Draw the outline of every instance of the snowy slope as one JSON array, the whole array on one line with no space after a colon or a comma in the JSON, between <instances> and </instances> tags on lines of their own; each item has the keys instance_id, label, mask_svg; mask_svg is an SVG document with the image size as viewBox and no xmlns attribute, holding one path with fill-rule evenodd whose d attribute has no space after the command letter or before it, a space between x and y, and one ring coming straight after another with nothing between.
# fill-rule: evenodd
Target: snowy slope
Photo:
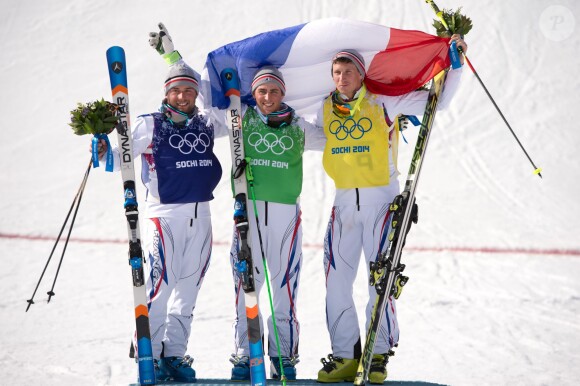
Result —
<instances>
[{"instance_id":1,"label":"snowy slope","mask_svg":"<svg viewBox=\"0 0 580 386\"><path fill-rule=\"evenodd\" d=\"M401 343L389 367L390 379L446 384L575 384L579 376L580 263L580 163L575 152L580 136L573 113L578 110L580 82L575 74L580 66L580 4L574 0L535 0L523 2L439 0L438 6L452 9L462 5L476 26L468 36L470 59L536 164L544 169L540 180L468 68L452 107L438 114L419 187L420 223L411 230L404 259L410 280L400 301ZM25 386L36 382L49 385L124 385L135 381L136 367L126 356L133 324L131 287L127 264L120 176L92 170L72 237L105 242L71 242L50 305L44 302L55 272L50 268L29 313L23 312L37 281L89 161L88 137L75 137L66 122L77 102L110 97L104 54L109 45L122 45L127 52L130 100L133 116L158 109L166 66L147 43L147 33L164 21L186 61L201 71L208 50L261 32L326 17L339 16L431 32L432 11L422 0L271 0L77 1L3 0L0 16L0 113L0 126L6 138L0 142L0 168L3 178L0 199L0 294L0 363L5 372L0 384ZM331 348L324 322L322 241L334 189L320 166L320 153L307 154L303 194L304 259L299 306L301 333L299 377L313 378ZM212 204L215 243L213 259L195 313L190 349L199 377L228 377L233 301L228 255L231 224L231 202L228 182L223 179ZM400 165L407 165L416 131L404 134L411 144L402 146ZM227 140L217 140L218 151L225 169L230 164ZM362 306L367 291L362 271L355 293ZM407 166L401 166L403 182Z\"/></svg>"}]
</instances>

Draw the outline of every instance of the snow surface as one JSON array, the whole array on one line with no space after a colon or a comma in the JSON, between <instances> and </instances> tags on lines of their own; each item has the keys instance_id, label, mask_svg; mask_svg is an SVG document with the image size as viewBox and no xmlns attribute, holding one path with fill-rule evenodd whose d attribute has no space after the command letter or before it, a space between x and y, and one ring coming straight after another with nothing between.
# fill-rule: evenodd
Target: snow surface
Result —
<instances>
[{"instance_id":1,"label":"snow surface","mask_svg":"<svg viewBox=\"0 0 580 386\"><path fill-rule=\"evenodd\" d=\"M476 26L468 36L469 57L536 164L543 168L543 180L538 177L468 68L452 107L438 114L419 186L420 219L409 235L403 259L411 278L398 304L401 343L389 365L389 380L459 385L576 385L580 377L580 225L580 165L577 152L580 136L574 114L579 105L580 36L576 22L580 22L580 4L577 0L479 1L439 0L440 8L462 7ZM136 366L127 356L134 320L120 177L95 168L91 173L72 236L50 305L45 302L61 252L58 248L28 314L24 311L89 162L88 137L75 137L67 124L75 103L111 97L104 53L110 45L126 48L132 116L158 109L166 66L147 43L147 35L163 20L185 59L200 71L209 50L260 32L331 16L348 17L403 28L431 32L432 10L421 0L271 0L77 1L3 0L0 16L0 126L6 138L0 142L1 197L0 240L0 364L2 385L126 385L136 380ZM228 255L232 215L229 182L222 180L212 204L215 241L213 259L196 307L189 346L199 378L229 377L234 302ZM303 195L304 257L299 304L301 327L299 378L315 378L320 358L331 352L324 316L324 287L321 246L334 191L321 166L319 153L307 154ZM366 290L363 266L354 292L362 311ZM405 133L410 145L402 145L400 165L407 165L416 130ZM224 168L229 166L228 142L224 138L216 143Z\"/></svg>"}]
</instances>

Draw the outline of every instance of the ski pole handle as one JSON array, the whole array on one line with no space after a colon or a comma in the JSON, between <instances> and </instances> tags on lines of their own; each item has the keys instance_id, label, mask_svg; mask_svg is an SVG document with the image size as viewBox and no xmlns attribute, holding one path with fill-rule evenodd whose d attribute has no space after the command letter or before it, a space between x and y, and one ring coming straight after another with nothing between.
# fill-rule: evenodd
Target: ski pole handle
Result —
<instances>
[{"instance_id":1,"label":"ski pole handle","mask_svg":"<svg viewBox=\"0 0 580 386\"><path fill-rule=\"evenodd\" d=\"M457 45L455 41L452 41L449 48L449 53L451 64L453 69L457 69L462 67L461 62L459 57L459 53Z\"/></svg>"}]
</instances>

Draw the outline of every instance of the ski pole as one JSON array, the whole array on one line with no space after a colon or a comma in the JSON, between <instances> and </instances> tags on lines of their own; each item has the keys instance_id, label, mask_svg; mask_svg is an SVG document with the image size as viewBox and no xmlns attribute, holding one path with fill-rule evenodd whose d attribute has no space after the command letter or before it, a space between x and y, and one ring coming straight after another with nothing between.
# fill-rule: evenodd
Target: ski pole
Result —
<instances>
[{"instance_id":1,"label":"ski pole","mask_svg":"<svg viewBox=\"0 0 580 386\"><path fill-rule=\"evenodd\" d=\"M64 245L60 260L55 275L52 286L49 292L46 293L49 295L47 302L48 303L50 302L51 298L55 295L54 290L56 283L62 264L71 234L77 215L80 205L90 170L90 165L81 184L81 188L79 189L78 198L76 203L76 207L72 218Z\"/></svg>"},{"instance_id":2,"label":"ski pole","mask_svg":"<svg viewBox=\"0 0 580 386\"><path fill-rule=\"evenodd\" d=\"M541 179L542 177L541 173L542 169L537 167L534 163L524 147L515 133L497 104L477 72L473 66L465 53L459 48L459 50L463 55L467 64L477 79L487 95L498 112L510 131L513 136L528 159L531 164L535 169L533 173L538 175ZM429 4L443 25L449 32L451 35L451 31L448 25L444 19L442 11L438 7L433 0L425 0L425 2Z\"/></svg>"},{"instance_id":3,"label":"ski pole","mask_svg":"<svg viewBox=\"0 0 580 386\"><path fill-rule=\"evenodd\" d=\"M74 216L71 224L69 230L58 268L59 271L70 236L74 222L80 203L80 199L82 196L92 165L92 157L85 173L79 189L76 194L63 224L50 254L36 286L31 298L27 300L28 304L26 311L26 313L34 302L34 297L37 291L46 271L49 264L62 235L73 209L75 210ZM58 270L51 289L48 293L49 297L47 302L49 302L51 297L54 295L53 289L58 275Z\"/></svg>"}]
</instances>

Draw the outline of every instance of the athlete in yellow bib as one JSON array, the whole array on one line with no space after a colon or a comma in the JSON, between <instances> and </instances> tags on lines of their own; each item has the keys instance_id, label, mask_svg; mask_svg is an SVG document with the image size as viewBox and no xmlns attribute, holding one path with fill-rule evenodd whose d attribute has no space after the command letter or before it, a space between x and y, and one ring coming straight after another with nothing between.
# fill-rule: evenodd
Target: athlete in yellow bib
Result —
<instances>
[{"instance_id":1,"label":"athlete in yellow bib","mask_svg":"<svg viewBox=\"0 0 580 386\"><path fill-rule=\"evenodd\" d=\"M388 245L387 233L388 206L400 191L396 166L398 137L397 127L386 122L397 122L397 114L418 115L423 114L428 95L428 91L418 91L396 97L377 95L368 92L363 82L365 75L365 60L359 52L348 49L337 53L332 60L332 75L336 89L324 102L317 115L316 124L322 127L327 140L323 156L323 164L327 173L335 182L336 194L325 237L324 252L324 265L326 280L326 319L333 353L322 359L323 367L318 374L317 381L329 383L354 380L362 350L356 307L353 298L353 288L362 251L364 253L368 275L369 261L375 261ZM399 330L394 299L389 299L384 317L376 338L375 350L369 373L369 383L382 384L387 376L387 361L399 339ZM450 71L438 106L445 107L456 90L462 69ZM369 286L369 299L366 309L366 327L369 322L370 314L376 295L375 289ZM467 47L457 34L451 38L466 52Z\"/></svg>"}]
</instances>

